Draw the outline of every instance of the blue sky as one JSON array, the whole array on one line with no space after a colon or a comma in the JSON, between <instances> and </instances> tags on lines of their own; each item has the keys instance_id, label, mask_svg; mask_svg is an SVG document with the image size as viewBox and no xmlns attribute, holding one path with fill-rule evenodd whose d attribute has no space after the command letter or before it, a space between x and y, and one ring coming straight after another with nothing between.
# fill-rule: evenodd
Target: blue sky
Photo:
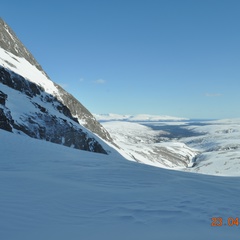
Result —
<instances>
[{"instance_id":1,"label":"blue sky","mask_svg":"<svg viewBox=\"0 0 240 240\"><path fill-rule=\"evenodd\" d=\"M72 94L93 113L145 114L167 115L194 118L225 118L240 117L240 13L240 1L236 0L113 0L97 0L41 1L13 0L1 2L1 16L12 28L20 39L35 57L54 82L61 84L64 88Z\"/></svg>"}]
</instances>

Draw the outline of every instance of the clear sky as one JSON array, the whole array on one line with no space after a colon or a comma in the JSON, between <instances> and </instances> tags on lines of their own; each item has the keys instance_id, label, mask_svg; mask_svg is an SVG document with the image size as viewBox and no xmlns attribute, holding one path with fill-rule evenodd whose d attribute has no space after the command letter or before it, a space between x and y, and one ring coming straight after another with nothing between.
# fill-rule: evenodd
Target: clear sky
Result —
<instances>
[{"instance_id":1,"label":"clear sky","mask_svg":"<svg viewBox=\"0 0 240 240\"><path fill-rule=\"evenodd\" d=\"M20 39L32 53L53 81L61 85L72 94L93 113L104 113L137 114L141 113L194 118L225 118L240 117L240 0L70 0L66 1L44 0L38 1L12 0L1 2L1 16L11 27Z\"/></svg>"}]
</instances>

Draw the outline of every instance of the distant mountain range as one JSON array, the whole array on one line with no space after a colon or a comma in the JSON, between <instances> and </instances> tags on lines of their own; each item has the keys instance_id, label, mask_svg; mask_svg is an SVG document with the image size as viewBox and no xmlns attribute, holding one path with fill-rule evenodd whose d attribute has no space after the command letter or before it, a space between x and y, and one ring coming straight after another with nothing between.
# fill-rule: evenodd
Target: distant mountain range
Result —
<instances>
[{"instance_id":1,"label":"distant mountain range","mask_svg":"<svg viewBox=\"0 0 240 240\"><path fill-rule=\"evenodd\" d=\"M98 121L131 121L135 122L140 121L147 121L151 122L158 121L181 121L188 120L190 119L170 116L152 115L146 114L128 115L123 115L111 113L107 113L109 114L93 114Z\"/></svg>"}]
</instances>

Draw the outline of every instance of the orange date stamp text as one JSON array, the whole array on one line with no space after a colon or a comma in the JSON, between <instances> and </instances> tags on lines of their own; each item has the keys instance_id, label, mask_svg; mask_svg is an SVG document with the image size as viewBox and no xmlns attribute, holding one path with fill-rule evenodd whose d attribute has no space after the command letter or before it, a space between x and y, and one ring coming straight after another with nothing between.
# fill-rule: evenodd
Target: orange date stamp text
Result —
<instances>
[{"instance_id":1,"label":"orange date stamp text","mask_svg":"<svg viewBox=\"0 0 240 240\"><path fill-rule=\"evenodd\" d=\"M239 226L240 224L239 218L237 216L236 218L230 217L226 219L226 221L224 221L224 219L221 217L212 217L211 220L212 220L211 225L213 227L229 226Z\"/></svg>"}]
</instances>

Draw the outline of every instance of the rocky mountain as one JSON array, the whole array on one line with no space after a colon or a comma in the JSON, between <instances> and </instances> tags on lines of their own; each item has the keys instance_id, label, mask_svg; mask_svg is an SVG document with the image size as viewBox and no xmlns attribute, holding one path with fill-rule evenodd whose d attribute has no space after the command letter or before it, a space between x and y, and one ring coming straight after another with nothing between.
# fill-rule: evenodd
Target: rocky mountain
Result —
<instances>
[{"instance_id":1,"label":"rocky mountain","mask_svg":"<svg viewBox=\"0 0 240 240\"><path fill-rule=\"evenodd\" d=\"M0 128L12 132L20 134L25 134L31 137L41 139L71 147L84 150L102 153L108 153L106 142L112 143L112 139L109 134L104 128L86 108L75 98L60 86L51 81L40 65L26 48L7 24L0 18Z\"/></svg>"},{"instance_id":2,"label":"rocky mountain","mask_svg":"<svg viewBox=\"0 0 240 240\"><path fill-rule=\"evenodd\" d=\"M35 66L36 66L36 68L46 75L46 74L42 68L38 63L33 56L26 48L22 43L17 37L16 35L3 19L0 18L0 47L13 54L19 57L24 58L30 63Z\"/></svg>"}]
</instances>

